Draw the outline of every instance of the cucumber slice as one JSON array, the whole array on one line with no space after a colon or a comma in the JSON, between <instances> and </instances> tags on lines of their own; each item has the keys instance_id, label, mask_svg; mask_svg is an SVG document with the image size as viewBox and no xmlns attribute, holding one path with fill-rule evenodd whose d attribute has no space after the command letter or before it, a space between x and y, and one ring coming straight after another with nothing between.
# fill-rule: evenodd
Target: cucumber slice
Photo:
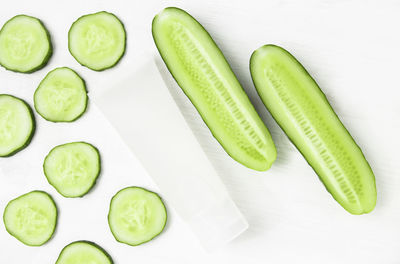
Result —
<instances>
[{"instance_id":1,"label":"cucumber slice","mask_svg":"<svg viewBox=\"0 0 400 264\"><path fill-rule=\"evenodd\" d=\"M117 241L133 246L136 246L148 242L160 234L164 229L167 219L167 213L164 204L158 194L152 192L140 187L128 187L121 190L112 198L108 216L108 220L111 231Z\"/></svg>"},{"instance_id":2,"label":"cucumber slice","mask_svg":"<svg viewBox=\"0 0 400 264\"><path fill-rule=\"evenodd\" d=\"M158 49L169 70L179 85L195 106L214 136L233 159L250 168L261 171L268 170L276 158L276 149L269 132L255 110L222 53L206 30L191 16L181 9L170 7L165 9L154 18L152 26L153 38Z\"/></svg>"},{"instance_id":3,"label":"cucumber slice","mask_svg":"<svg viewBox=\"0 0 400 264\"><path fill-rule=\"evenodd\" d=\"M45 192L41 191L33 191L16 198L8 203L3 214L3 219L7 232L23 243L29 246L40 246L46 243L52 236L55 230L57 222L57 208L55 203L51 196Z\"/></svg>"},{"instance_id":4,"label":"cucumber slice","mask_svg":"<svg viewBox=\"0 0 400 264\"><path fill-rule=\"evenodd\" d=\"M88 241L76 241L64 247L59 256L55 264L113 264L113 261L110 255L102 248L98 245L92 242Z\"/></svg>"},{"instance_id":5,"label":"cucumber slice","mask_svg":"<svg viewBox=\"0 0 400 264\"><path fill-rule=\"evenodd\" d=\"M35 119L31 107L26 102L19 98L6 94L0 94L0 157L7 157L13 155L27 146L30 142L33 136L35 129Z\"/></svg>"},{"instance_id":6,"label":"cucumber slice","mask_svg":"<svg viewBox=\"0 0 400 264\"><path fill-rule=\"evenodd\" d=\"M24 73L30 73L40 69L46 65L52 54L52 46L49 33L41 21L37 18L25 15L17 15L6 22L0 31L0 64L7 69L12 71Z\"/></svg>"},{"instance_id":7,"label":"cucumber slice","mask_svg":"<svg viewBox=\"0 0 400 264\"><path fill-rule=\"evenodd\" d=\"M327 189L338 202L348 211L353 214L361 214L370 212L374 209L376 202L376 191L374 175L362 152L331 107L327 99L314 80L297 60L288 52L280 47L272 45L266 45L255 51L250 59L250 67L253 80L260 97L274 118L301 153L317 174Z\"/></svg>"},{"instance_id":8,"label":"cucumber slice","mask_svg":"<svg viewBox=\"0 0 400 264\"><path fill-rule=\"evenodd\" d=\"M96 71L101 71L112 67L116 65L122 57L125 51L126 41L126 34L125 29L121 21L113 14L104 11L96 13L85 15L81 17L73 23L69 31L69 50L73 57L82 65Z\"/></svg>"},{"instance_id":9,"label":"cucumber slice","mask_svg":"<svg viewBox=\"0 0 400 264\"><path fill-rule=\"evenodd\" d=\"M34 94L34 105L37 112L46 120L54 122L72 122L79 118L85 111L87 107L88 96L84 80L74 71L72 69L65 67L57 68L49 72L39 85Z\"/></svg>"},{"instance_id":10,"label":"cucumber slice","mask_svg":"<svg viewBox=\"0 0 400 264\"><path fill-rule=\"evenodd\" d=\"M77 197L81 197L88 193L95 184L100 172L101 165L99 151L91 144L84 142L73 142L54 147L45 158L43 166L45 176L50 184L62 195L69 198Z\"/></svg>"}]
</instances>

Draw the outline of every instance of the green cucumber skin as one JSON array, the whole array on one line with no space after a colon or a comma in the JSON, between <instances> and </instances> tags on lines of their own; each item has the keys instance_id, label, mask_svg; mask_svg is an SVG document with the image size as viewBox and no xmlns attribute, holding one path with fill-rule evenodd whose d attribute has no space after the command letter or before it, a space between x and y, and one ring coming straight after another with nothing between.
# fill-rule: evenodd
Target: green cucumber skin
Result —
<instances>
[{"instance_id":1,"label":"green cucumber skin","mask_svg":"<svg viewBox=\"0 0 400 264\"><path fill-rule=\"evenodd\" d=\"M188 93L183 89L182 90L186 96L197 110L204 123L205 123L212 135L221 145L227 154L234 160L238 162L248 168L258 171L266 171L270 169L272 165L275 161L277 156L277 151L271 136L269 132L268 128L265 127L267 135L266 136L269 140L271 144L268 148L272 148L272 153L270 158L269 156L268 164L262 168L256 168L247 164L235 157L233 153L228 152L225 145L230 144L224 142L220 139L206 121L205 115L201 113L195 103L190 97ZM175 7L168 7L163 10L175 10L179 12L184 12L192 18L204 31L215 48L217 50L228 66L233 75L236 77L228 62L222 52L217 45L208 31L204 28L202 24L198 22L195 18L185 11L179 8ZM180 87L182 87L182 85L173 73L173 70L171 69L171 65L168 64L166 59L163 55L161 51L161 47L157 43L154 30L157 16L155 16L152 22L152 34L154 42L158 50L160 55L166 66L171 75ZM254 107L250 102L254 111L258 118L260 118ZM247 96L247 95L243 88L242 88L244 95ZM263 125L265 126L262 120Z\"/></svg>"},{"instance_id":2,"label":"green cucumber skin","mask_svg":"<svg viewBox=\"0 0 400 264\"><path fill-rule=\"evenodd\" d=\"M14 98L20 100L26 105L29 110L31 116L32 126L32 131L31 129L30 135L24 145L23 145L19 148L5 155L1 156L0 157L5 157L3 158L9 157L14 155L28 146L30 143L31 142L36 130L36 123L34 113L32 109L28 103L22 99L8 94L0 94L0 96L4 95L13 97Z\"/></svg>"},{"instance_id":3,"label":"green cucumber skin","mask_svg":"<svg viewBox=\"0 0 400 264\"><path fill-rule=\"evenodd\" d=\"M56 264L66 248L71 245L75 244L76 243L85 243L89 244L103 252L110 261L111 263L112 264L114 263L112 258L107 251L105 251L102 247L98 245L94 242L85 240L78 240L80 241L75 241L70 243L63 248L59 255L59 256L56 261Z\"/></svg>"},{"instance_id":4,"label":"green cucumber skin","mask_svg":"<svg viewBox=\"0 0 400 264\"><path fill-rule=\"evenodd\" d=\"M361 149L356 143L349 132L340 120L340 119L336 113L333 109L325 95L319 86L308 72L304 67L290 52L279 46L271 44L267 44L254 51L251 56L250 61L250 68L252 79L257 91L265 106L282 130L287 134L288 138L296 148L301 154L309 165L314 171L317 175L319 179L323 184L325 188L332 196L345 210L354 215L358 215L370 213L375 207L376 203L377 196L376 189L375 177L372 170ZM295 61L303 73L307 76L311 78L321 95L324 101L329 108L340 123L342 128L345 130L348 136L353 142L353 147L359 150L365 162L365 165L369 168L370 175L366 176L371 177L370 186L374 191L371 195L367 195L368 200L366 208L363 206L357 210L355 210L344 201L340 201L333 193L328 187L325 183L324 180L320 174L309 159L306 153L301 150L301 147L296 144L293 138L291 138L285 130L282 124L278 120L277 116L273 112L266 102L264 100L261 91L262 87L257 87L257 81L253 73L253 66L257 51L267 47L271 47L279 49L283 51Z\"/></svg>"},{"instance_id":5,"label":"green cucumber skin","mask_svg":"<svg viewBox=\"0 0 400 264\"><path fill-rule=\"evenodd\" d=\"M12 233L7 227L5 223L5 214L3 214L3 223L8 233L14 237L19 241L24 244L28 246L34 247L38 247L43 245L50 241L54 236L54 233L58 223L58 217L56 217L55 223L54 227L52 231L52 236L46 241L41 244L37 245L34 245L28 244L23 241L17 236ZM7 209L9 204L13 201L28 195L34 192L39 192L43 194L48 196L54 205L56 209L56 215L58 216L59 211L57 206L54 200L51 195L44 191L39 190L36 190L29 192L21 196L19 196L8 202L7 206L5 208L4 213Z\"/></svg>"},{"instance_id":6,"label":"green cucumber skin","mask_svg":"<svg viewBox=\"0 0 400 264\"><path fill-rule=\"evenodd\" d=\"M109 209L110 207L109 211L107 219L108 219L109 228L115 239L117 241L120 243L129 245L130 246L138 246L148 242L152 240L162 233L164 231L166 224L168 220L168 215L167 210L164 203L162 198L155 192L153 192L145 188L136 186L129 186L118 191L112 198L110 202ZM138 188L154 194L161 200L163 205L164 205L165 215L166 213L166 218L163 226L160 232L148 240L138 244L132 244L121 241L118 238L113 232L111 227L110 222L111 205L114 198L115 197L121 192L130 188Z\"/></svg>"},{"instance_id":7,"label":"green cucumber skin","mask_svg":"<svg viewBox=\"0 0 400 264\"><path fill-rule=\"evenodd\" d=\"M127 40L127 35L124 24L123 23L120 18L115 15L112 13L105 11L100 11L98 12L84 15L75 20L71 26L68 33L68 37L70 36L70 32L75 23L80 19L84 17L93 15L101 13L106 13L113 16L120 21L120 22L124 29L125 33L125 37L124 41L125 43L123 52L121 55L113 65L100 69L94 69L82 63L75 57L71 51L69 42L68 45L68 49L70 53L80 65L88 68L95 71L99 72L112 68L118 64L121 60L123 56L124 56L126 52Z\"/></svg>"},{"instance_id":8,"label":"green cucumber skin","mask_svg":"<svg viewBox=\"0 0 400 264\"><path fill-rule=\"evenodd\" d=\"M75 142L71 142L55 146L50 151L46 156L42 166L44 174L48 183L56 189L59 194L66 198L81 198L87 194L92 190L98 179L101 173L102 166L101 165L101 158L100 153L97 147L96 147L92 144L82 141L79 141ZM45 162L48 156L51 154L52 150L56 148L57 147L64 146L69 144L73 144L75 143L82 143L89 144L94 148L98 155L99 159L98 158L99 167L99 171L92 183L92 184L88 190L86 192L79 196L70 196L62 194L51 182L50 184L50 181L46 173L45 168Z\"/></svg>"},{"instance_id":9,"label":"green cucumber skin","mask_svg":"<svg viewBox=\"0 0 400 264\"><path fill-rule=\"evenodd\" d=\"M46 33L48 42L49 42L49 50L46 56L43 60L41 64L34 68L28 71L19 71L15 69L9 68L4 65L0 64L3 67L7 70L19 73L23 73L27 74L32 73L41 69L45 67L49 61L53 53L53 45L51 40L51 36L49 32L42 21L39 19L35 17L27 15L21 14L13 17L6 22L0 31L0 35L5 25L10 21L17 17L22 16L23 16L35 19L39 22L44 29Z\"/></svg>"},{"instance_id":10,"label":"green cucumber skin","mask_svg":"<svg viewBox=\"0 0 400 264\"><path fill-rule=\"evenodd\" d=\"M56 121L49 119L44 116L36 109L36 105L34 103L35 110L42 118L48 121L55 123L71 123L75 121L81 117L86 111L88 107L89 97L88 99L88 95L86 98L85 107L81 114L72 120L68 121ZM46 75L39 84L37 88L38 88L39 88L42 83L47 77L49 74L58 69L62 69L63 68L68 69L74 72L82 81L83 82L86 93L88 93L87 86L85 80L74 70L68 67L58 67L60 68L56 68L47 73ZM34 93L33 99L34 97L35 99L36 91L37 93L38 89L36 89Z\"/></svg>"}]
</instances>

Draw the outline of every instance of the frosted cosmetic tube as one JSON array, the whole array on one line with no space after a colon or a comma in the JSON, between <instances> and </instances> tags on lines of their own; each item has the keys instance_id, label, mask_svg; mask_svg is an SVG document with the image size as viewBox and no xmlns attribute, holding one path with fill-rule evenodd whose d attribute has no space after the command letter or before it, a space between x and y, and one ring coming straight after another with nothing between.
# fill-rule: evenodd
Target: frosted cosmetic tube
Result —
<instances>
[{"instance_id":1,"label":"frosted cosmetic tube","mask_svg":"<svg viewBox=\"0 0 400 264\"><path fill-rule=\"evenodd\" d=\"M142 67L106 89L103 93L93 98L94 102L114 127L160 189L160 193L167 203L174 208L179 215L192 229L206 250L211 251L229 242L248 228L248 223L230 197L224 185L214 169L179 109L164 82L154 61L149 61Z\"/></svg>"}]
</instances>

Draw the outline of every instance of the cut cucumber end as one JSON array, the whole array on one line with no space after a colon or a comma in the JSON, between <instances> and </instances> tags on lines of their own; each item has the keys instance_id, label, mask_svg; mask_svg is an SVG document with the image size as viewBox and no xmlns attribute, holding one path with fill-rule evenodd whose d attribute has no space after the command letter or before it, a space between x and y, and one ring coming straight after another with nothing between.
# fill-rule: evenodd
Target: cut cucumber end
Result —
<instances>
[{"instance_id":1,"label":"cut cucumber end","mask_svg":"<svg viewBox=\"0 0 400 264\"><path fill-rule=\"evenodd\" d=\"M103 11L82 16L73 23L69 31L68 37L69 41L68 44L71 55L82 65L96 71L101 71L115 66L120 60L125 53L126 43L126 34L124 26L120 20L113 14Z\"/></svg>"},{"instance_id":2,"label":"cut cucumber end","mask_svg":"<svg viewBox=\"0 0 400 264\"><path fill-rule=\"evenodd\" d=\"M8 157L13 155L20 151L29 145L34 134L35 130L35 120L33 112L30 106L22 99L6 94L0 94L0 157Z\"/></svg>"},{"instance_id":3,"label":"cut cucumber end","mask_svg":"<svg viewBox=\"0 0 400 264\"><path fill-rule=\"evenodd\" d=\"M52 122L72 122L76 120L84 114L87 108L88 97L85 82L76 72L69 68L65 67L60 67L49 72L39 85L34 94L34 105L37 112L45 119Z\"/></svg>"},{"instance_id":4,"label":"cut cucumber end","mask_svg":"<svg viewBox=\"0 0 400 264\"><path fill-rule=\"evenodd\" d=\"M147 242L153 239L161 233L166 225L167 217L167 212L164 204L158 194L152 192L140 187L129 187L119 191L111 200L108 218L110 228L113 235L117 241L133 246L136 246Z\"/></svg>"},{"instance_id":5,"label":"cut cucumber end","mask_svg":"<svg viewBox=\"0 0 400 264\"><path fill-rule=\"evenodd\" d=\"M52 46L49 32L41 21L37 18L25 15L17 15L6 22L0 31L0 65L1 65L8 70L24 73L31 73L44 67L47 63L52 54Z\"/></svg>"},{"instance_id":6,"label":"cut cucumber end","mask_svg":"<svg viewBox=\"0 0 400 264\"><path fill-rule=\"evenodd\" d=\"M113 264L113 261L110 255L102 248L98 245L93 242L87 241L78 241L71 243L64 247L59 256L55 264Z\"/></svg>"},{"instance_id":7,"label":"cut cucumber end","mask_svg":"<svg viewBox=\"0 0 400 264\"><path fill-rule=\"evenodd\" d=\"M62 195L68 198L81 197L88 193L95 184L100 173L101 167L100 155L98 149L86 142L73 142L54 147L45 158L43 166L45 176L50 184Z\"/></svg>"},{"instance_id":8,"label":"cut cucumber end","mask_svg":"<svg viewBox=\"0 0 400 264\"><path fill-rule=\"evenodd\" d=\"M214 136L229 155L235 160L247 167L261 171L268 170L276 158L276 149L269 132L262 121L237 79L224 56L207 31L188 13L178 8L170 7L160 12L153 20L152 25L153 38L161 56L172 75L193 104Z\"/></svg>"},{"instance_id":9,"label":"cut cucumber end","mask_svg":"<svg viewBox=\"0 0 400 264\"><path fill-rule=\"evenodd\" d=\"M3 221L8 232L11 235L23 243L29 246L41 246L51 239L55 230L57 222L57 208L55 203L51 196L45 192L41 191L33 191L18 197L8 203L3 214Z\"/></svg>"},{"instance_id":10,"label":"cut cucumber end","mask_svg":"<svg viewBox=\"0 0 400 264\"><path fill-rule=\"evenodd\" d=\"M349 203L348 201L342 202L338 200L338 201L342 206L345 209L350 213L354 215L358 215L367 214L371 212L375 209L376 203L376 195L375 197L371 195L369 195L371 196L360 200L359 204L354 205L354 203ZM372 189L371 193L375 191L373 190Z\"/></svg>"},{"instance_id":11,"label":"cut cucumber end","mask_svg":"<svg viewBox=\"0 0 400 264\"><path fill-rule=\"evenodd\" d=\"M342 207L352 214L362 214L370 212L374 209L377 197L374 174L363 153L342 123L330 105L327 99L315 81L293 55L284 49L274 45L266 45L253 52L250 61L250 70L254 84L263 102L273 117L314 170L333 197Z\"/></svg>"}]
</instances>

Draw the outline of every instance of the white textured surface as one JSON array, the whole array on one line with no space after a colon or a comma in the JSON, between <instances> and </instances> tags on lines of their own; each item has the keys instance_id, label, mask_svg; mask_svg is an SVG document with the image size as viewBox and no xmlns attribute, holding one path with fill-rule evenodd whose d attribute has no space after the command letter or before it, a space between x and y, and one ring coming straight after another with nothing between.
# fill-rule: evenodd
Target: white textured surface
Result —
<instances>
[{"instance_id":1,"label":"white textured surface","mask_svg":"<svg viewBox=\"0 0 400 264\"><path fill-rule=\"evenodd\" d=\"M139 247L131 247L115 242L107 227L106 216L110 198L120 188L130 185L141 185L157 190L153 183L102 117L92 108L79 120L72 124L52 124L37 116L38 129L32 143L27 149L11 158L0 160L0 165L4 173L0 174L0 211L2 212L9 199L33 189L43 189L52 194L60 208L59 225L53 241L37 249L24 246L6 233L4 226L0 223L0 263L54 263L61 248L73 240L82 239L93 240L108 250L117 264L142 262L151 263L322 263L328 264L373 263L395 264L400 262L400 183L399 154L400 115L398 78L400 55L400 40L398 32L400 5L398 1L339 0L335 1L284 1L280 0L240 1L227 0L177 1L90 1L36 1L26 0L3 3L0 13L0 25L15 14L26 13L41 18L50 30L55 45L54 54L48 66L34 74L26 75L0 70L0 90L23 98L32 103L33 91L48 71L58 66L69 66L78 71L87 82L90 93L98 93L107 81L117 80L124 72L134 70L144 52L155 52L150 33L151 18L164 7L174 5L184 8L197 18L209 31L223 51L242 84L272 133L278 148L278 160L269 172L255 173L232 161L220 148L178 89L175 95L215 167L221 176L231 195L249 221L250 229L226 247L213 254L206 254L186 225L169 209L171 218L164 234L150 243ZM266 43L274 43L284 46L296 56L316 79L341 118L363 150L376 174L378 193L377 207L370 215L351 216L331 198L313 172L270 117L256 95L248 69L249 56L253 50ZM81 67L67 51L67 31L72 22L81 15L100 10L113 11L125 23L128 34L128 50L118 67L99 73ZM97 145L102 153L104 170L94 190L82 199L64 199L46 182L41 169L42 159L52 146L72 140L86 140Z\"/></svg>"}]
</instances>

